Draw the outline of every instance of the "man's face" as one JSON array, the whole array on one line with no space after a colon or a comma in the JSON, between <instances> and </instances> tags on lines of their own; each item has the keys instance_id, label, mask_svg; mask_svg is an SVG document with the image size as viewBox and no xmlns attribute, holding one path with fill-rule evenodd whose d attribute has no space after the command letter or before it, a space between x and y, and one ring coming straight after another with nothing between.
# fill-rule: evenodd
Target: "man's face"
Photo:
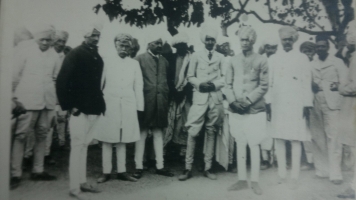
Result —
<instances>
[{"instance_id":1,"label":"man's face","mask_svg":"<svg viewBox=\"0 0 356 200\"><path fill-rule=\"evenodd\" d=\"M158 54L162 53L162 49L163 43L162 39L159 39L153 42L149 43L149 49L152 53L156 55L157 54Z\"/></svg>"},{"instance_id":2,"label":"man's face","mask_svg":"<svg viewBox=\"0 0 356 200\"><path fill-rule=\"evenodd\" d=\"M316 53L314 49L307 48L303 48L305 49L302 49L302 53L306 55L308 56L306 57L308 57L310 61L312 61L315 54Z\"/></svg>"},{"instance_id":3,"label":"man's face","mask_svg":"<svg viewBox=\"0 0 356 200\"><path fill-rule=\"evenodd\" d=\"M45 51L49 49L50 45L51 45L52 39L51 35L47 35L49 36L44 36L40 38L36 39L36 43L38 44L41 51Z\"/></svg>"},{"instance_id":4,"label":"man's face","mask_svg":"<svg viewBox=\"0 0 356 200\"><path fill-rule=\"evenodd\" d=\"M268 57L276 53L277 49L277 45L267 45L269 44L265 45L265 50L266 54Z\"/></svg>"},{"instance_id":5,"label":"man's face","mask_svg":"<svg viewBox=\"0 0 356 200\"><path fill-rule=\"evenodd\" d=\"M95 29L94 29L91 35L87 37L85 37L85 39L86 43L90 46L97 46L99 42L100 36L100 32Z\"/></svg>"},{"instance_id":6,"label":"man's face","mask_svg":"<svg viewBox=\"0 0 356 200\"><path fill-rule=\"evenodd\" d=\"M125 57L130 55L131 51L132 47L131 49L131 44L128 42L122 42L116 41L115 44L115 46L119 56L122 58L126 58Z\"/></svg>"},{"instance_id":7,"label":"man's face","mask_svg":"<svg viewBox=\"0 0 356 200\"><path fill-rule=\"evenodd\" d=\"M222 44L221 48L223 52L224 55L228 55L230 52L231 51L229 43L225 43L223 44Z\"/></svg>"},{"instance_id":8,"label":"man's face","mask_svg":"<svg viewBox=\"0 0 356 200\"><path fill-rule=\"evenodd\" d=\"M65 46L67 41L63 39L57 39L57 41L55 41L53 45L56 51L58 52L62 52Z\"/></svg>"},{"instance_id":9,"label":"man's face","mask_svg":"<svg viewBox=\"0 0 356 200\"><path fill-rule=\"evenodd\" d=\"M205 48L210 51L213 50L214 46L215 46L216 42L215 38L208 36L206 36L204 44L205 44Z\"/></svg>"},{"instance_id":10,"label":"man's face","mask_svg":"<svg viewBox=\"0 0 356 200\"><path fill-rule=\"evenodd\" d=\"M281 41L283 48L285 51L289 51L293 49L293 47L294 41L292 36L290 37L289 37L281 39Z\"/></svg>"},{"instance_id":11,"label":"man's face","mask_svg":"<svg viewBox=\"0 0 356 200\"><path fill-rule=\"evenodd\" d=\"M253 44L249 39L248 36L243 36L245 37L240 37L240 40L241 48L243 51L247 51L252 50Z\"/></svg>"},{"instance_id":12,"label":"man's face","mask_svg":"<svg viewBox=\"0 0 356 200\"><path fill-rule=\"evenodd\" d=\"M322 57L327 55L328 54L329 46L328 42L326 41L320 40L322 41L317 41L316 44L316 54L317 52L318 56L322 56Z\"/></svg>"}]
</instances>

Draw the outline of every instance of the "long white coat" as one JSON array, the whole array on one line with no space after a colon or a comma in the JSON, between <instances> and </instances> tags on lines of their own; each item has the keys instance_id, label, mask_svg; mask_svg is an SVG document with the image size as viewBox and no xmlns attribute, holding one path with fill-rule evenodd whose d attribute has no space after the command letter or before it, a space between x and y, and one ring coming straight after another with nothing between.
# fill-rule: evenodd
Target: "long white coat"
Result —
<instances>
[{"instance_id":1,"label":"long white coat","mask_svg":"<svg viewBox=\"0 0 356 200\"><path fill-rule=\"evenodd\" d=\"M128 143L138 141L140 138L140 131L137 114L137 111L144 111L143 82L142 73L138 61L128 58L123 59L118 56L114 56L104 60L105 66L105 80L104 97L106 105L106 110L105 115L100 117L95 127L96 137L94 138L102 142L115 143Z\"/></svg>"},{"instance_id":2,"label":"long white coat","mask_svg":"<svg viewBox=\"0 0 356 200\"><path fill-rule=\"evenodd\" d=\"M288 52L281 50L274 55L271 56L269 61L270 65L271 82L270 85L270 100L272 111L272 122L273 131L271 131L271 137L281 139L289 140L310 141L310 133L307 128L307 124L306 120L303 116L303 107L313 107L313 94L311 88L311 82L312 80L310 63L307 57L299 52L299 51L295 49Z\"/></svg>"}]
</instances>

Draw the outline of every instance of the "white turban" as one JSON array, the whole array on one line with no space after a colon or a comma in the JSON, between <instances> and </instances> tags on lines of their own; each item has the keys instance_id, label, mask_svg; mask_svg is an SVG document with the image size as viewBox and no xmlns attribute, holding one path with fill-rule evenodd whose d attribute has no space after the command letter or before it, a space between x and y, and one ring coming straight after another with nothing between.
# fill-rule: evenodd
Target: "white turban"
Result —
<instances>
[{"instance_id":1,"label":"white turban","mask_svg":"<svg viewBox=\"0 0 356 200\"><path fill-rule=\"evenodd\" d=\"M171 44L173 47L176 44L180 43L184 43L188 44L189 40L189 36L186 34L188 33L182 32L179 33L173 36Z\"/></svg>"},{"instance_id":2,"label":"white turban","mask_svg":"<svg viewBox=\"0 0 356 200\"><path fill-rule=\"evenodd\" d=\"M148 44L149 44L156 41L160 39L163 41L161 42L165 42L162 40L164 40L161 34L157 34L157 33L155 34L151 32L147 33L149 34L145 34L144 43L146 44L143 44L147 47L145 48L148 48Z\"/></svg>"},{"instance_id":3,"label":"white turban","mask_svg":"<svg viewBox=\"0 0 356 200\"><path fill-rule=\"evenodd\" d=\"M114 41L116 42L117 41L121 43L123 43L127 42L131 45L132 45L132 41L133 39L131 35L124 33L120 33L115 37Z\"/></svg>"},{"instance_id":4,"label":"white turban","mask_svg":"<svg viewBox=\"0 0 356 200\"><path fill-rule=\"evenodd\" d=\"M201 40L204 44L205 42L205 40L207 36L214 38L216 40L217 40L218 34L218 30L216 29L214 29L210 27L204 27L206 28L202 28L200 35Z\"/></svg>"},{"instance_id":5,"label":"white turban","mask_svg":"<svg viewBox=\"0 0 356 200\"><path fill-rule=\"evenodd\" d=\"M101 32L102 28L103 30L103 25L100 23L95 23L87 25L86 25L82 30L84 37L88 37L92 35L93 31L96 30L100 32Z\"/></svg>"},{"instance_id":6,"label":"white turban","mask_svg":"<svg viewBox=\"0 0 356 200\"><path fill-rule=\"evenodd\" d=\"M56 41L60 39L67 41L69 36L68 32L64 31L57 31L55 32L54 41Z\"/></svg>"},{"instance_id":7,"label":"white turban","mask_svg":"<svg viewBox=\"0 0 356 200\"><path fill-rule=\"evenodd\" d=\"M262 44L264 46L268 45L273 46L277 46L279 42L278 40L269 38L265 40L264 40Z\"/></svg>"},{"instance_id":8,"label":"white turban","mask_svg":"<svg viewBox=\"0 0 356 200\"><path fill-rule=\"evenodd\" d=\"M295 42L297 41L299 36L298 31L294 28L290 26L284 26L279 29L279 35L281 39L292 37L293 37L293 41Z\"/></svg>"},{"instance_id":9,"label":"white turban","mask_svg":"<svg viewBox=\"0 0 356 200\"><path fill-rule=\"evenodd\" d=\"M346 39L349 44L356 44L356 22L354 19L353 21L349 23L349 25L346 36Z\"/></svg>"},{"instance_id":10,"label":"white turban","mask_svg":"<svg viewBox=\"0 0 356 200\"><path fill-rule=\"evenodd\" d=\"M225 36L221 36L221 38L220 36L217 42L218 45L222 45L226 43L231 44L231 43L229 38Z\"/></svg>"},{"instance_id":11,"label":"white turban","mask_svg":"<svg viewBox=\"0 0 356 200\"><path fill-rule=\"evenodd\" d=\"M41 38L50 36L53 37L55 33L55 29L53 25L45 24L37 24L39 25L34 25L29 29L33 31L30 31L34 37L35 38Z\"/></svg>"},{"instance_id":12,"label":"white turban","mask_svg":"<svg viewBox=\"0 0 356 200\"><path fill-rule=\"evenodd\" d=\"M251 43L252 41L253 45L256 41L257 36L256 32L252 27L248 26L245 26L241 27L238 31L238 35L240 38L245 37L247 37Z\"/></svg>"}]
</instances>

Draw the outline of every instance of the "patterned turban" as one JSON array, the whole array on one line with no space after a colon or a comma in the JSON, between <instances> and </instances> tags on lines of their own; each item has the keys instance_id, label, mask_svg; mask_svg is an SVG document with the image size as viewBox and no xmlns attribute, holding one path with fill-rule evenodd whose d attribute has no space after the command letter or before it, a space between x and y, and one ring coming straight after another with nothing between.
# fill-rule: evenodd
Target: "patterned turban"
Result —
<instances>
[{"instance_id":1,"label":"patterned turban","mask_svg":"<svg viewBox=\"0 0 356 200\"><path fill-rule=\"evenodd\" d=\"M248 26L244 26L240 28L238 32L238 36L241 38L243 37L247 37L251 43L252 41L253 45L256 41L257 36L256 32L252 27Z\"/></svg>"},{"instance_id":2,"label":"patterned turban","mask_svg":"<svg viewBox=\"0 0 356 200\"><path fill-rule=\"evenodd\" d=\"M356 22L354 19L353 21L349 23L349 27L346 35L347 42L350 44L354 44L355 46L356 42Z\"/></svg>"},{"instance_id":3,"label":"patterned turban","mask_svg":"<svg viewBox=\"0 0 356 200\"><path fill-rule=\"evenodd\" d=\"M45 24L39 24L32 27L31 26L32 32L32 34L36 39L45 37L49 36L53 37L55 33L55 29L53 25Z\"/></svg>"},{"instance_id":4,"label":"patterned turban","mask_svg":"<svg viewBox=\"0 0 356 200\"><path fill-rule=\"evenodd\" d=\"M94 23L92 24L86 25L82 30L84 37L90 37L92 34L94 30L96 30L100 32L102 31L103 27L103 25L99 23Z\"/></svg>"},{"instance_id":5,"label":"patterned turban","mask_svg":"<svg viewBox=\"0 0 356 200\"><path fill-rule=\"evenodd\" d=\"M133 39L131 35L123 33L119 33L114 39L114 42L126 43L126 42L130 44L131 47L132 45L132 41Z\"/></svg>"},{"instance_id":6,"label":"patterned turban","mask_svg":"<svg viewBox=\"0 0 356 200\"><path fill-rule=\"evenodd\" d=\"M181 32L179 33L174 36L173 36L171 44L173 47L176 44L180 43L184 43L188 44L189 40L189 36L184 32Z\"/></svg>"},{"instance_id":7,"label":"patterned turban","mask_svg":"<svg viewBox=\"0 0 356 200\"><path fill-rule=\"evenodd\" d=\"M290 26L284 26L279 29L279 35L281 39L292 37L293 37L293 41L295 42L297 41L299 36L298 31L294 28Z\"/></svg>"},{"instance_id":8,"label":"patterned turban","mask_svg":"<svg viewBox=\"0 0 356 200\"><path fill-rule=\"evenodd\" d=\"M303 49L314 50L315 50L316 46L316 44L312 42L308 41L304 42L300 45L300 51L301 53Z\"/></svg>"},{"instance_id":9,"label":"patterned turban","mask_svg":"<svg viewBox=\"0 0 356 200\"><path fill-rule=\"evenodd\" d=\"M210 27L206 27L202 29L200 35L201 40L204 44L205 42L205 40L207 36L214 38L216 40L217 40L218 34L218 30L216 29L214 29Z\"/></svg>"},{"instance_id":10,"label":"patterned turban","mask_svg":"<svg viewBox=\"0 0 356 200\"><path fill-rule=\"evenodd\" d=\"M69 36L68 32L64 31L56 31L55 34L54 38L54 42L60 39L67 41Z\"/></svg>"}]
</instances>

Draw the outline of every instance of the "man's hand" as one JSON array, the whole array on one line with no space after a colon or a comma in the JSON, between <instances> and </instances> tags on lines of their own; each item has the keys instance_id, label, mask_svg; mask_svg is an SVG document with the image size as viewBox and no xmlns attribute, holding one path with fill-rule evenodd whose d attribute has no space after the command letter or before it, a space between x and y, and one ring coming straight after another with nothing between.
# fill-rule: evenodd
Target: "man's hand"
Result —
<instances>
[{"instance_id":1,"label":"man's hand","mask_svg":"<svg viewBox=\"0 0 356 200\"><path fill-rule=\"evenodd\" d=\"M15 103L15 107L12 111L13 117L15 118L22 114L25 114L26 112L26 110L23 104L20 102L14 99L13 102Z\"/></svg>"},{"instance_id":2,"label":"man's hand","mask_svg":"<svg viewBox=\"0 0 356 200\"><path fill-rule=\"evenodd\" d=\"M303 112L303 118L306 118L307 121L309 121L310 115L310 109L313 107L304 107Z\"/></svg>"},{"instance_id":3,"label":"man's hand","mask_svg":"<svg viewBox=\"0 0 356 200\"><path fill-rule=\"evenodd\" d=\"M79 116L80 114L80 113L79 109L75 108L73 108L71 112L73 116Z\"/></svg>"},{"instance_id":4,"label":"man's hand","mask_svg":"<svg viewBox=\"0 0 356 200\"><path fill-rule=\"evenodd\" d=\"M237 113L243 115L241 114L245 114L246 108L241 105L242 104L237 101L233 102L229 105L229 106L233 112L233 113Z\"/></svg>"},{"instance_id":5,"label":"man's hand","mask_svg":"<svg viewBox=\"0 0 356 200\"><path fill-rule=\"evenodd\" d=\"M203 84L202 82L199 86L199 91L203 93L205 93L209 92L210 87L211 87L209 83L205 82Z\"/></svg>"},{"instance_id":6,"label":"man's hand","mask_svg":"<svg viewBox=\"0 0 356 200\"><path fill-rule=\"evenodd\" d=\"M271 121L271 114L272 116L271 109L271 104L267 104L265 105L266 107L267 121Z\"/></svg>"},{"instance_id":7,"label":"man's hand","mask_svg":"<svg viewBox=\"0 0 356 200\"><path fill-rule=\"evenodd\" d=\"M312 82L312 91L315 93L319 92L320 91L322 90L318 87L320 86L314 82Z\"/></svg>"},{"instance_id":8,"label":"man's hand","mask_svg":"<svg viewBox=\"0 0 356 200\"><path fill-rule=\"evenodd\" d=\"M338 89L339 83L335 82L331 84L330 85L330 90L333 91L338 91Z\"/></svg>"},{"instance_id":9,"label":"man's hand","mask_svg":"<svg viewBox=\"0 0 356 200\"><path fill-rule=\"evenodd\" d=\"M249 106L250 108L251 103L247 98L246 96L245 98L241 98L237 99L237 103L238 101L243 107L247 109Z\"/></svg>"},{"instance_id":10,"label":"man's hand","mask_svg":"<svg viewBox=\"0 0 356 200\"><path fill-rule=\"evenodd\" d=\"M214 83L210 82L208 82L209 88L208 86L208 91L211 92L216 90L216 85L215 87Z\"/></svg>"}]
</instances>

